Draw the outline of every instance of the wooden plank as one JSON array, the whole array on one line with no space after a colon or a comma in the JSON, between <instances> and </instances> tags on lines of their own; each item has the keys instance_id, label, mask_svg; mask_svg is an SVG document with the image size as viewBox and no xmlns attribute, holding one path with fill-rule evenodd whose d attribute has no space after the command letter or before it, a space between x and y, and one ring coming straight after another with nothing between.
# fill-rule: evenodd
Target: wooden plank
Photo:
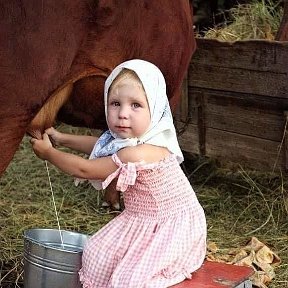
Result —
<instances>
[{"instance_id":1,"label":"wooden plank","mask_svg":"<svg viewBox=\"0 0 288 288\"><path fill-rule=\"evenodd\" d=\"M237 133L280 142L282 138L285 121L283 118L283 110L288 109L288 100L283 100L277 101L268 97L243 94L196 88L190 91L189 99L190 111L194 111L191 114L190 123L197 124L198 120L198 110L196 109L200 104L197 99L205 94L205 126L208 128L213 128Z\"/></svg>"},{"instance_id":2,"label":"wooden plank","mask_svg":"<svg viewBox=\"0 0 288 288\"><path fill-rule=\"evenodd\" d=\"M183 81L182 85L180 103L180 107L179 114L180 112L179 118L180 116L180 121L184 122L188 121L189 111L189 106L188 89L188 76L186 75Z\"/></svg>"},{"instance_id":3,"label":"wooden plank","mask_svg":"<svg viewBox=\"0 0 288 288\"><path fill-rule=\"evenodd\" d=\"M221 163L235 165L240 165L244 167L257 169L263 171L272 171L276 162L276 168L284 168L284 157L283 152L284 148L282 146L278 156L279 142L248 136L211 128L207 128L206 135L206 156L218 159ZM179 138L179 142L182 149L187 152L199 154L199 147L197 153L197 136L198 130L196 124L189 124L186 130Z\"/></svg>"},{"instance_id":4,"label":"wooden plank","mask_svg":"<svg viewBox=\"0 0 288 288\"><path fill-rule=\"evenodd\" d=\"M284 2L284 12L281 23L276 36L276 40L281 41L288 41L288 1L286 0Z\"/></svg>"},{"instance_id":5,"label":"wooden plank","mask_svg":"<svg viewBox=\"0 0 288 288\"><path fill-rule=\"evenodd\" d=\"M207 105L206 118L206 122L207 128L211 127L211 128L223 130L229 132L233 132L241 135L245 135L280 142L283 132L284 126L283 119L283 115L274 115L269 113L269 111L262 111L258 109L253 110L245 109L235 106L229 106L231 107L209 104L211 105Z\"/></svg>"},{"instance_id":6,"label":"wooden plank","mask_svg":"<svg viewBox=\"0 0 288 288\"><path fill-rule=\"evenodd\" d=\"M181 86L181 94L179 103L176 105L176 109L173 112L174 119L175 118L183 122L185 122L188 120L189 114L189 104L188 85L188 78L187 74L186 74Z\"/></svg>"},{"instance_id":7,"label":"wooden plank","mask_svg":"<svg viewBox=\"0 0 288 288\"><path fill-rule=\"evenodd\" d=\"M283 141L284 139L284 156L285 156L284 160L285 166L285 170L288 171L288 111L284 111L285 127L283 137L284 137Z\"/></svg>"},{"instance_id":8,"label":"wooden plank","mask_svg":"<svg viewBox=\"0 0 288 288\"><path fill-rule=\"evenodd\" d=\"M287 73L288 54L288 42L283 42L263 40L253 40L230 42L222 42L217 40L198 38L197 41L197 49L192 58L191 64L196 64L216 66L248 70L256 70L260 72L270 71L271 73L282 74Z\"/></svg>"},{"instance_id":9,"label":"wooden plank","mask_svg":"<svg viewBox=\"0 0 288 288\"><path fill-rule=\"evenodd\" d=\"M188 124L185 128L184 132L179 134L178 132L178 138L181 148L185 151L195 154L200 154L199 144L198 129L196 125ZM182 129L184 125L183 123L179 121L175 121L175 125L178 131Z\"/></svg>"},{"instance_id":10,"label":"wooden plank","mask_svg":"<svg viewBox=\"0 0 288 288\"><path fill-rule=\"evenodd\" d=\"M267 72L261 72L256 70L252 70L210 65L198 64L191 63L190 67L189 78L189 86L202 88L236 92L251 94L265 95L266 96L284 98L288 99L288 85L287 87L288 78L287 73L279 74Z\"/></svg>"},{"instance_id":11,"label":"wooden plank","mask_svg":"<svg viewBox=\"0 0 288 288\"><path fill-rule=\"evenodd\" d=\"M228 132L219 130L211 129L207 129L207 140L206 147L207 155L213 155L213 157L224 159L225 161L229 160L235 163L238 163L245 167L249 167L259 169L264 169L272 172L276 162L280 161L281 162L276 164L276 167L283 166L283 152L282 150L279 158L278 154L278 150L279 142L276 142L238 134Z\"/></svg>"},{"instance_id":12,"label":"wooden plank","mask_svg":"<svg viewBox=\"0 0 288 288\"><path fill-rule=\"evenodd\" d=\"M272 97L279 97L288 98L288 89L287 85L288 75L288 42L283 42L260 40L239 41L232 43L222 42L215 40L201 39L197 39L198 47L196 52L193 56L189 69L189 85L193 87L198 87L228 91L240 92L243 93L264 95Z\"/></svg>"}]
</instances>

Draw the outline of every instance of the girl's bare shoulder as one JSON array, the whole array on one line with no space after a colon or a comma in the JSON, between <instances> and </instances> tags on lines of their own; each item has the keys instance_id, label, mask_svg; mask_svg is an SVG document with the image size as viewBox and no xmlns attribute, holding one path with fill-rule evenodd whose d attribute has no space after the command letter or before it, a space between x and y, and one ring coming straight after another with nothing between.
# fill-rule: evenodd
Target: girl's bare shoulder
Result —
<instances>
[{"instance_id":1,"label":"girl's bare shoulder","mask_svg":"<svg viewBox=\"0 0 288 288\"><path fill-rule=\"evenodd\" d=\"M164 147L156 146L148 144L142 144L136 146L128 147L124 148L117 152L117 154L120 159L123 163L145 161L146 163L150 163L157 162L163 159L169 155L170 155L170 153L168 149Z\"/></svg>"}]
</instances>

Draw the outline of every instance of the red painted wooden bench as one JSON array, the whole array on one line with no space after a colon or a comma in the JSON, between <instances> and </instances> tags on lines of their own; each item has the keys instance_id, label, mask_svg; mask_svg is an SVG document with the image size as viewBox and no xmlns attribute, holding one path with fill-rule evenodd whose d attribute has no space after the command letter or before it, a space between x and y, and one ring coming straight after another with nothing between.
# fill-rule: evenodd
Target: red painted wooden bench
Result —
<instances>
[{"instance_id":1,"label":"red painted wooden bench","mask_svg":"<svg viewBox=\"0 0 288 288\"><path fill-rule=\"evenodd\" d=\"M213 262L209 261L205 261L203 265L195 272L192 275L192 279L188 279L178 284L170 287L177 288L252 288L252 284L249 278L254 272L253 268L242 266L238 266L229 264Z\"/></svg>"}]
</instances>

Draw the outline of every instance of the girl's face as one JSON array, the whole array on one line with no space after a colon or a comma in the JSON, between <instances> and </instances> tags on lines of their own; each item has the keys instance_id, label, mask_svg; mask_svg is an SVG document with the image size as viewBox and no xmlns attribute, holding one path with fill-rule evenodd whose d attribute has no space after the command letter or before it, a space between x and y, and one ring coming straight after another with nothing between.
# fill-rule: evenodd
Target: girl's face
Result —
<instances>
[{"instance_id":1,"label":"girl's face","mask_svg":"<svg viewBox=\"0 0 288 288\"><path fill-rule=\"evenodd\" d=\"M151 119L149 106L146 97L145 92L140 84L136 80L129 78L125 78L127 79L120 80L115 87L113 87L108 96L107 111L107 123L110 130L115 133L121 138L133 138L142 136L146 132L149 127Z\"/></svg>"}]
</instances>

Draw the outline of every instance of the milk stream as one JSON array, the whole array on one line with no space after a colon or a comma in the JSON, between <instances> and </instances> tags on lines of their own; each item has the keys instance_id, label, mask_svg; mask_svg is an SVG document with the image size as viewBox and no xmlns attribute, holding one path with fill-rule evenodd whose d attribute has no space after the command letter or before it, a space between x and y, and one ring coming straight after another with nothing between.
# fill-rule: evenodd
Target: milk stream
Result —
<instances>
[{"instance_id":1,"label":"milk stream","mask_svg":"<svg viewBox=\"0 0 288 288\"><path fill-rule=\"evenodd\" d=\"M61 247L64 248L64 244L63 240L62 233L60 226L59 218L56 206L54 194L51 181L50 176L48 165L47 161L45 159L45 164L47 172L50 188L51 193L52 197L52 200L53 204L56 217L58 228L60 236L61 243Z\"/></svg>"}]
</instances>

